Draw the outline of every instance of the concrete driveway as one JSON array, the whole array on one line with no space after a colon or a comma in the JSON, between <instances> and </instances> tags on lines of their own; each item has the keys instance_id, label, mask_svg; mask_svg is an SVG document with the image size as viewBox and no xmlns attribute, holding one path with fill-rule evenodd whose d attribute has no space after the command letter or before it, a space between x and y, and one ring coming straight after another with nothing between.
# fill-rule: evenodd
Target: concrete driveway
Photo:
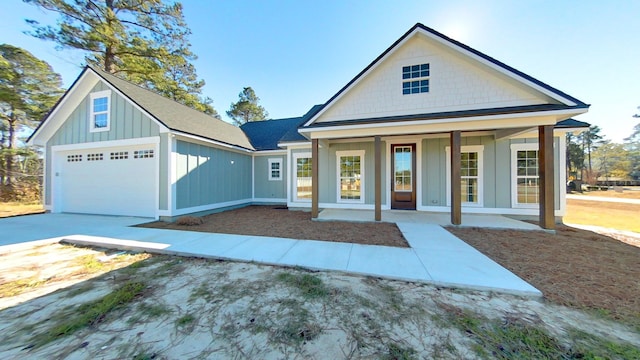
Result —
<instances>
[{"instance_id":1,"label":"concrete driveway","mask_svg":"<svg viewBox=\"0 0 640 360\"><path fill-rule=\"evenodd\" d=\"M91 215L77 214L37 214L4 218L0 219L0 246L21 243L31 241L47 239L53 239L68 235L81 234L85 235L108 236L116 237L120 234L127 232L127 227L133 225L153 221L153 219L145 218Z\"/></svg>"}]
</instances>

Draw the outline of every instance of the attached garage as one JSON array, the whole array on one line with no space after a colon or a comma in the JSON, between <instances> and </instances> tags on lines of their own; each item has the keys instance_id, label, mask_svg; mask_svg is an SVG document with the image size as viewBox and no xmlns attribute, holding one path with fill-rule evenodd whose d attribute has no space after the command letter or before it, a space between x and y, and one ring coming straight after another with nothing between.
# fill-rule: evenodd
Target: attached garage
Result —
<instances>
[{"instance_id":1,"label":"attached garage","mask_svg":"<svg viewBox=\"0 0 640 360\"><path fill-rule=\"evenodd\" d=\"M158 155L157 143L123 146L99 147L68 150L67 145L54 150L53 188L54 192L53 208L58 212L149 217L156 217L158 206Z\"/></svg>"}]
</instances>

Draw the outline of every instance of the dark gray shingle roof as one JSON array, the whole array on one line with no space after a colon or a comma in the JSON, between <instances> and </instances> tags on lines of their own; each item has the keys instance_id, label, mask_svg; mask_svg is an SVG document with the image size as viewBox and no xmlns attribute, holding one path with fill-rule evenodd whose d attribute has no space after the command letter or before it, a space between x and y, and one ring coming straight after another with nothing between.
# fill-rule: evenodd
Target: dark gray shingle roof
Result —
<instances>
[{"instance_id":1,"label":"dark gray shingle roof","mask_svg":"<svg viewBox=\"0 0 640 360\"><path fill-rule=\"evenodd\" d=\"M237 127L167 98L103 71L92 67L88 67L95 73L118 90L168 128L172 130L213 140L251 150L254 149L246 135Z\"/></svg>"},{"instance_id":2,"label":"dark gray shingle roof","mask_svg":"<svg viewBox=\"0 0 640 360\"><path fill-rule=\"evenodd\" d=\"M283 142L309 141L305 137L298 133L298 128L310 119L323 105L314 105L307 113L301 117L250 122L244 124L239 128L245 133L256 150L273 150L278 149L278 143Z\"/></svg>"},{"instance_id":3,"label":"dark gray shingle roof","mask_svg":"<svg viewBox=\"0 0 640 360\"><path fill-rule=\"evenodd\" d=\"M569 119L563 120L556 123L555 128L587 128L592 126L588 123L571 118Z\"/></svg>"}]
</instances>

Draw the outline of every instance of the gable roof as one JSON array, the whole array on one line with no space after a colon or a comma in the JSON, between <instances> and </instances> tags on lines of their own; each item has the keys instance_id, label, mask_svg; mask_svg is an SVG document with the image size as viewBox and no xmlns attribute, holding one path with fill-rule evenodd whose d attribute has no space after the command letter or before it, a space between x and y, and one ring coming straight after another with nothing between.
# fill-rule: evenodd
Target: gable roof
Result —
<instances>
[{"instance_id":1,"label":"gable roof","mask_svg":"<svg viewBox=\"0 0 640 360\"><path fill-rule=\"evenodd\" d=\"M238 127L206 114L122 79L101 70L89 67L92 71L150 114L166 127L171 130L233 145L252 150L253 148L247 137Z\"/></svg>"},{"instance_id":2,"label":"gable roof","mask_svg":"<svg viewBox=\"0 0 640 360\"><path fill-rule=\"evenodd\" d=\"M309 141L297 131L299 126L303 124L320 109L323 105L314 105L307 113L301 117L249 122L243 124L240 128L246 135L249 139L251 143L256 150L275 150L279 148L278 144L282 142L305 141Z\"/></svg>"},{"instance_id":3,"label":"gable roof","mask_svg":"<svg viewBox=\"0 0 640 360\"><path fill-rule=\"evenodd\" d=\"M147 113L163 126L170 130L242 148L248 150L254 149L245 134L237 127L158 94L91 66L86 66L71 86L40 124L29 138L31 140L45 124L58 106L60 106L87 72L91 72L116 90L123 96Z\"/></svg>"},{"instance_id":4,"label":"gable roof","mask_svg":"<svg viewBox=\"0 0 640 360\"><path fill-rule=\"evenodd\" d=\"M558 122L556 123L555 128L559 129L568 128L568 129L573 128L587 128L591 126L589 123L577 120L570 118L571 119L566 119Z\"/></svg>"},{"instance_id":5,"label":"gable roof","mask_svg":"<svg viewBox=\"0 0 640 360\"><path fill-rule=\"evenodd\" d=\"M417 23L388 48L352 79L326 102L311 119L304 124L304 128L313 123L321 113L322 113L347 91L353 86L366 74L375 67L386 57L395 50L410 37L420 32L460 52L468 54L472 58L474 57L480 61L493 66L503 73L520 81L534 87L538 87L563 103L565 109L580 108L588 108L589 105L559 90L512 67L464 44L420 23Z\"/></svg>"}]
</instances>

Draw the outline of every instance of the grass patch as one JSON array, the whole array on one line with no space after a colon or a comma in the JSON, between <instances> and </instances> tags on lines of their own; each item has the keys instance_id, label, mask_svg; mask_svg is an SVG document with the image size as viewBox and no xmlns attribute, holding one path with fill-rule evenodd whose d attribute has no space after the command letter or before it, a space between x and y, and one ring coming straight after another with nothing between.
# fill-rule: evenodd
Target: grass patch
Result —
<instances>
[{"instance_id":1,"label":"grass patch","mask_svg":"<svg viewBox=\"0 0 640 360\"><path fill-rule=\"evenodd\" d=\"M298 289L305 298L323 298L328 296L330 292L327 287L319 277L309 274L293 274L286 272L284 272L277 275L278 280L290 286Z\"/></svg>"},{"instance_id":2,"label":"grass patch","mask_svg":"<svg viewBox=\"0 0 640 360\"><path fill-rule=\"evenodd\" d=\"M44 211L43 205L39 203L30 203L8 202L0 202L0 218L13 216L39 213L43 213Z\"/></svg>"},{"instance_id":3,"label":"grass patch","mask_svg":"<svg viewBox=\"0 0 640 360\"><path fill-rule=\"evenodd\" d=\"M79 330L100 322L111 312L115 310L123 307L132 301L143 292L145 285L139 282L129 282L112 292L97 300L82 305L77 308L64 314L61 314L59 322L53 326L47 331L35 337L35 346L38 347L74 333Z\"/></svg>"},{"instance_id":4,"label":"grass patch","mask_svg":"<svg viewBox=\"0 0 640 360\"><path fill-rule=\"evenodd\" d=\"M449 305L440 303L439 307L445 311L444 320L470 337L475 343L472 348L480 358L493 359L633 359L640 359L640 349L628 344L622 344L576 330L570 332L572 342L569 346L552 336L542 325L529 323L513 317L502 319L488 319L478 314Z\"/></svg>"},{"instance_id":5,"label":"grass patch","mask_svg":"<svg viewBox=\"0 0 640 360\"><path fill-rule=\"evenodd\" d=\"M198 299L203 299L208 302L209 301L210 301L214 298L214 294L212 290L208 287L207 283L202 283L199 287L195 288L191 293L189 299L189 301L194 301Z\"/></svg>"},{"instance_id":6,"label":"grass patch","mask_svg":"<svg viewBox=\"0 0 640 360\"><path fill-rule=\"evenodd\" d=\"M11 297L16 296L44 285L48 281L45 279L41 279L37 277L31 277L24 279L19 279L0 284L0 298Z\"/></svg>"},{"instance_id":7,"label":"grass patch","mask_svg":"<svg viewBox=\"0 0 640 360\"><path fill-rule=\"evenodd\" d=\"M393 360L407 360L416 359L417 354L416 350L410 347L405 347L395 343L387 343L388 354L382 358L384 359Z\"/></svg>"},{"instance_id":8,"label":"grass patch","mask_svg":"<svg viewBox=\"0 0 640 360\"><path fill-rule=\"evenodd\" d=\"M99 272L105 269L105 264L101 262L97 259L96 255L92 254L87 254L89 255L84 255L79 257L74 260L74 264L81 267L83 273L87 273L89 274Z\"/></svg>"},{"instance_id":9,"label":"grass patch","mask_svg":"<svg viewBox=\"0 0 640 360\"><path fill-rule=\"evenodd\" d=\"M635 232L640 232L640 222L637 221L637 215L640 210L640 205L634 204L606 202L598 202L583 200L568 199L566 214L563 218L563 222L573 224L589 225Z\"/></svg>"}]
</instances>

